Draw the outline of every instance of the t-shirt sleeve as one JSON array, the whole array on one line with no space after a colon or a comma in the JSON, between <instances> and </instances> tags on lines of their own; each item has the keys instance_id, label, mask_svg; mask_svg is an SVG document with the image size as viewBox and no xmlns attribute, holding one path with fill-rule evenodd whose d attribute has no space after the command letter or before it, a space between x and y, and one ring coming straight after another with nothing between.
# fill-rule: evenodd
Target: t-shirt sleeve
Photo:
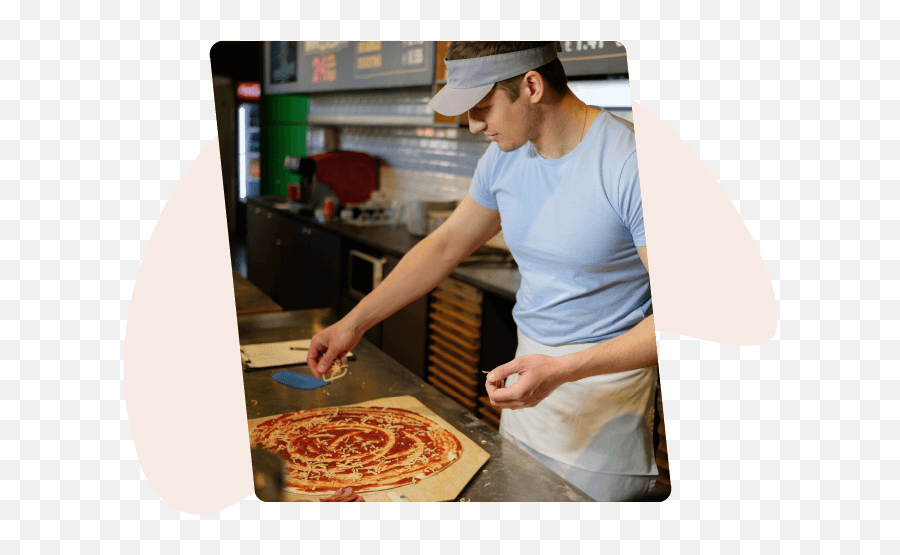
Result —
<instances>
[{"instance_id":1,"label":"t-shirt sleeve","mask_svg":"<svg viewBox=\"0 0 900 555\"><path fill-rule=\"evenodd\" d=\"M469 188L469 196L477 203L487 208L494 210L498 210L498 204L490 189L492 180L490 170L494 156L491 145L482 156L477 164L471 184Z\"/></svg>"},{"instance_id":2,"label":"t-shirt sleeve","mask_svg":"<svg viewBox=\"0 0 900 555\"><path fill-rule=\"evenodd\" d=\"M617 206L620 216L625 224L630 230L635 246L640 247L646 246L643 212L636 150L626 160L623 166L617 189Z\"/></svg>"}]
</instances>

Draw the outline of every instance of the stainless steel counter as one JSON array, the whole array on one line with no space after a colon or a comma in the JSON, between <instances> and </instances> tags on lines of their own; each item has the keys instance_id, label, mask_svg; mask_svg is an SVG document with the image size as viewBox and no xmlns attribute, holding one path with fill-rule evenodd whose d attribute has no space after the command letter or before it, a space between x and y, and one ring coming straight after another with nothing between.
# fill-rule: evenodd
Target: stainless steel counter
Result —
<instances>
[{"instance_id":1,"label":"stainless steel counter","mask_svg":"<svg viewBox=\"0 0 900 555\"><path fill-rule=\"evenodd\" d=\"M469 501L593 501L589 497L483 423L459 405L413 374L364 339L353 351L357 359L349 361L349 375L333 383L315 390L300 390L276 382L270 375L285 369L309 374L306 365L245 372L244 383L248 419L312 408L353 404L378 398L407 395L413 396L490 454L491 458L462 491L459 497ZM238 316L239 341L244 345L309 338L337 320L330 309L308 310Z\"/></svg>"}]
</instances>

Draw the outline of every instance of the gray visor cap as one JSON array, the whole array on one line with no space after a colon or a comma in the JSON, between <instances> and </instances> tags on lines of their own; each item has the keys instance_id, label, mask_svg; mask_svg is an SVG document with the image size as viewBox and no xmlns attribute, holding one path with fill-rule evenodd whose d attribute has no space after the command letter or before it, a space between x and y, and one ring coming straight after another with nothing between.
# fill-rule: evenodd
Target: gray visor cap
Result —
<instances>
[{"instance_id":1,"label":"gray visor cap","mask_svg":"<svg viewBox=\"0 0 900 555\"><path fill-rule=\"evenodd\" d=\"M447 84L427 104L438 113L447 116L454 116L464 113L473 107L489 93L497 82L519 75L540 67L557 58L556 42L551 42L545 45L527 50L476 58L445 61L448 71Z\"/></svg>"}]
</instances>

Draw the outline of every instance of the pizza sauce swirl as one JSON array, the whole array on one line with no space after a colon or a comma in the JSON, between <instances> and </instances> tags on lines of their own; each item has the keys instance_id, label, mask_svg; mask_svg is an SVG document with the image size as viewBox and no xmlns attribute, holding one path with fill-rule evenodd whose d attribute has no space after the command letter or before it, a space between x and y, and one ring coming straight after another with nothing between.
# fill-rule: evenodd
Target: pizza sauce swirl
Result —
<instances>
[{"instance_id":1,"label":"pizza sauce swirl","mask_svg":"<svg viewBox=\"0 0 900 555\"><path fill-rule=\"evenodd\" d=\"M461 444L455 436L433 421L417 413L402 409L378 407L338 407L327 409L313 409L288 413L258 424L251 433L250 441L278 454L287 464L285 489L298 493L327 494L348 486L357 492L386 489L420 481L441 471L461 456Z\"/></svg>"}]
</instances>

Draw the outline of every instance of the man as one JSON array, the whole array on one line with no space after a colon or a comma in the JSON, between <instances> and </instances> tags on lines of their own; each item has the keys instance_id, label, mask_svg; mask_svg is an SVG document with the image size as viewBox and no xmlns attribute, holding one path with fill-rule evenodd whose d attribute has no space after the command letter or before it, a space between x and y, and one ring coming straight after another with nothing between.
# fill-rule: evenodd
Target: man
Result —
<instances>
[{"instance_id":1,"label":"man","mask_svg":"<svg viewBox=\"0 0 900 555\"><path fill-rule=\"evenodd\" d=\"M568 89L556 43L452 42L447 50L448 83L429 103L437 112L453 116L468 111L471 132L485 134L493 141L477 166L469 192L446 223L414 247L376 290L339 322L314 337L307 361L317 378L358 343L364 332L402 307L432 290L457 264L501 230L523 276L513 315L519 329L516 359L489 372L486 385L492 404L503 407L500 433L597 500L638 500L650 493L657 476L652 440L657 358L633 127L603 110L585 105Z\"/></svg>"}]
</instances>

